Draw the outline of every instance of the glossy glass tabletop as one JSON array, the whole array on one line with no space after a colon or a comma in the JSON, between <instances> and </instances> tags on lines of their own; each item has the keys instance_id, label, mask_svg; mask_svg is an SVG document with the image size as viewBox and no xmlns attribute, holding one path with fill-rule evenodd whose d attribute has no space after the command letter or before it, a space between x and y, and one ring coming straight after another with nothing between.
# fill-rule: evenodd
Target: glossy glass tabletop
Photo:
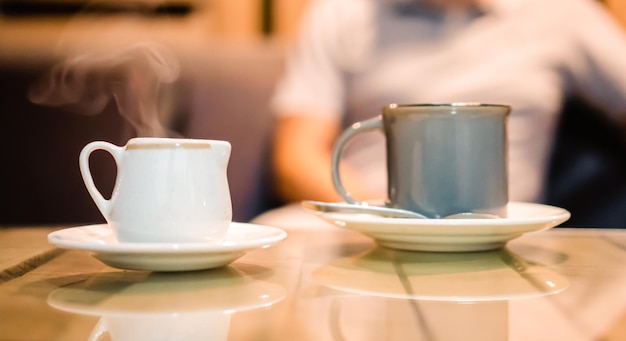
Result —
<instances>
[{"instance_id":1,"label":"glossy glass tabletop","mask_svg":"<svg viewBox=\"0 0 626 341\"><path fill-rule=\"evenodd\" d=\"M379 247L371 238L354 231L337 228L287 230L288 237L278 244L250 251L229 265L207 270L169 273L116 269L106 265L84 250L60 250L47 243L46 236L57 228L0 228L0 340L408 340L626 340L626 231L618 230L558 228L524 235L511 241L502 249L483 252L448 253L400 251Z\"/></svg>"}]
</instances>

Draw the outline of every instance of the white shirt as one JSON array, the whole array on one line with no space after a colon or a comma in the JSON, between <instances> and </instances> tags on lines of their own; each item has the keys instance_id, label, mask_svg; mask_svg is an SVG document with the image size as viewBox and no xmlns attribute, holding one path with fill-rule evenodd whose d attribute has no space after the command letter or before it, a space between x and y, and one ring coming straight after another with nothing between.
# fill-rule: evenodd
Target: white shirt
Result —
<instances>
[{"instance_id":1,"label":"white shirt","mask_svg":"<svg viewBox=\"0 0 626 341\"><path fill-rule=\"evenodd\" d=\"M335 115L346 124L378 115L382 106L391 103L477 102L509 104L514 108L508 122L509 152L509 191L511 200L537 202L542 199L544 181L558 117L564 97L576 93L618 117L626 115L626 35L601 6L592 0L494 0L490 7L451 13L443 13L420 6L419 2L382 0L318 0L312 2L310 9L304 17L299 41L288 61L287 73L278 87L272 103L277 115L297 114ZM377 187L384 187L384 149L380 138L376 149L356 154L365 173L371 173ZM363 165L377 164L371 169Z\"/></svg>"}]
</instances>

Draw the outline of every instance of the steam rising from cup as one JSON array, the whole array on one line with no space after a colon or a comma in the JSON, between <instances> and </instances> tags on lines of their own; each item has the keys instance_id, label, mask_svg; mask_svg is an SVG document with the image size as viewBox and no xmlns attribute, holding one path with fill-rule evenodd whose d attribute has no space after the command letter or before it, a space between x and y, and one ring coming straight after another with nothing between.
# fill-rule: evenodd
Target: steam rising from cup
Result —
<instances>
[{"instance_id":1,"label":"steam rising from cup","mask_svg":"<svg viewBox=\"0 0 626 341\"><path fill-rule=\"evenodd\" d=\"M36 104L64 107L85 115L98 115L113 101L119 112L135 129L138 136L166 136L167 132L160 119L159 106L163 84L171 83L178 79L180 72L180 64L175 54L163 46L149 42L141 42L116 51L108 51L94 50L73 56L52 68L49 74L29 89L29 99Z\"/></svg>"}]
</instances>

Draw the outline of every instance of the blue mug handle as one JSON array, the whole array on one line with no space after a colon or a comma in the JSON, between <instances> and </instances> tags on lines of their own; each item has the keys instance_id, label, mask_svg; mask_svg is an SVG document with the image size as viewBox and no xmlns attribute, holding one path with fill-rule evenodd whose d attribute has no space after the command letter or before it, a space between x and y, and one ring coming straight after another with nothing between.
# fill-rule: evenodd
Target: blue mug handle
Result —
<instances>
[{"instance_id":1,"label":"blue mug handle","mask_svg":"<svg viewBox=\"0 0 626 341\"><path fill-rule=\"evenodd\" d=\"M354 204L361 204L346 189L341 179L339 167L344 148L349 141L354 137L359 134L376 130L384 130L383 124L382 115L363 121L358 122L353 124L342 133L335 144L332 152L331 165L332 178L335 189L338 193L347 203Z\"/></svg>"}]
</instances>

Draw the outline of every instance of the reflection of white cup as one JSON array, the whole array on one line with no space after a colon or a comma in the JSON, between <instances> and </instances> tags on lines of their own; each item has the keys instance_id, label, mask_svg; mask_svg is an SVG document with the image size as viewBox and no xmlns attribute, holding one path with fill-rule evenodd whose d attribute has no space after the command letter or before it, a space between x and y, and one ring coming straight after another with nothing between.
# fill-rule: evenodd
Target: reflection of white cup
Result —
<instances>
[{"instance_id":1,"label":"reflection of white cup","mask_svg":"<svg viewBox=\"0 0 626 341\"><path fill-rule=\"evenodd\" d=\"M100 140L90 143L84 147L80 155L80 169L86 186L93 199L120 242L184 242L217 241L222 239L232 219L232 207L226 171L232 145L225 141L158 138L133 138L123 148ZM117 165L117 178L111 198L106 200L95 186L89 167L89 156L95 150L104 150L112 155Z\"/></svg>"},{"instance_id":2,"label":"reflection of white cup","mask_svg":"<svg viewBox=\"0 0 626 341\"><path fill-rule=\"evenodd\" d=\"M114 341L135 340L227 340L232 315L241 312L269 308L286 297L286 291L282 286L260 280L256 277L266 277L272 270L262 267L248 268L244 271L232 266L203 271L182 272L177 274L153 272L109 272L93 274L89 279L61 286L50 292L46 302L53 308L74 314L100 317L99 322L91 331L89 340L102 340L109 339Z\"/></svg>"},{"instance_id":3,"label":"reflection of white cup","mask_svg":"<svg viewBox=\"0 0 626 341\"><path fill-rule=\"evenodd\" d=\"M218 312L203 312L137 315L129 314L125 315L107 316L101 318L90 336L89 340L97 341L107 332L112 341L159 340L227 340L230 324L230 314Z\"/></svg>"}]
</instances>

